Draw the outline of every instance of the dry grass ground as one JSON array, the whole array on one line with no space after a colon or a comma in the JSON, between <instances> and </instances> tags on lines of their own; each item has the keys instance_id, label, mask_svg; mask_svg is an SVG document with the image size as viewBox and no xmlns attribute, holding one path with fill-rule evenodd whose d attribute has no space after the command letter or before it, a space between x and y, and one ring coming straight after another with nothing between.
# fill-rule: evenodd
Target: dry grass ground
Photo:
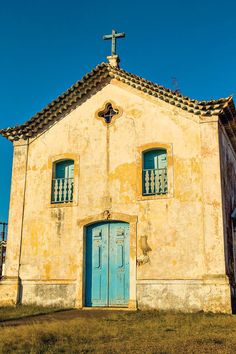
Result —
<instances>
[{"instance_id":1,"label":"dry grass ground","mask_svg":"<svg viewBox=\"0 0 236 354\"><path fill-rule=\"evenodd\" d=\"M24 324L14 327L10 326L4 327L3 322L0 328L0 353L71 353L143 353L176 353L180 354L191 353L203 354L208 353L236 353L236 317L228 315L217 315L200 313L196 314L167 313L153 312L101 312L95 313L90 311L77 314L77 318L56 320L36 322L37 316L32 324Z\"/></svg>"}]
</instances>

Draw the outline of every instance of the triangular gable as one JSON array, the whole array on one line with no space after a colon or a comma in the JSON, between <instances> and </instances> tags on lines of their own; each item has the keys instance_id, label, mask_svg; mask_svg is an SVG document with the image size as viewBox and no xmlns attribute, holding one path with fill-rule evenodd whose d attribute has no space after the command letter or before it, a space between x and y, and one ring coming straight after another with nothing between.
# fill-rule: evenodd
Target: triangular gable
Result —
<instances>
[{"instance_id":1,"label":"triangular gable","mask_svg":"<svg viewBox=\"0 0 236 354\"><path fill-rule=\"evenodd\" d=\"M192 100L188 97L147 80L116 67L112 66L107 63L100 63L97 67L87 74L79 81L78 81L65 92L49 104L42 110L22 125L0 130L1 135L12 141L22 139L27 139L33 137L45 129L73 109L89 94L99 87L102 87L107 84L113 79L120 81L140 91L157 98L191 113L205 117L216 116L220 117L231 139L234 146L236 146L236 129L232 127L232 120L236 126L236 114L232 96L225 98L221 98L217 100L203 101Z\"/></svg>"}]
</instances>

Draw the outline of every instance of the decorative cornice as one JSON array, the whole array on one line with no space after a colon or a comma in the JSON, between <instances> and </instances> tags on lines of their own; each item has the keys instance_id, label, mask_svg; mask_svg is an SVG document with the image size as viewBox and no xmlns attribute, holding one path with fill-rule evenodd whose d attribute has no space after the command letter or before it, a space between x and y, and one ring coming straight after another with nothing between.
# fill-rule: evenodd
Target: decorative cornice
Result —
<instances>
[{"instance_id":1,"label":"decorative cornice","mask_svg":"<svg viewBox=\"0 0 236 354\"><path fill-rule=\"evenodd\" d=\"M60 119L67 113L78 105L87 96L97 89L107 84L113 79L120 81L136 89L166 102L190 113L206 118L212 116L218 116L224 125L234 147L236 150L236 112L232 96L225 98L221 98L216 100L204 101L193 100L188 97L147 80L119 68L112 66L107 63L100 63L97 67L87 74L56 99L49 104L42 110L25 123L21 125L0 130L1 135L12 141L31 138L43 131Z\"/></svg>"}]
</instances>

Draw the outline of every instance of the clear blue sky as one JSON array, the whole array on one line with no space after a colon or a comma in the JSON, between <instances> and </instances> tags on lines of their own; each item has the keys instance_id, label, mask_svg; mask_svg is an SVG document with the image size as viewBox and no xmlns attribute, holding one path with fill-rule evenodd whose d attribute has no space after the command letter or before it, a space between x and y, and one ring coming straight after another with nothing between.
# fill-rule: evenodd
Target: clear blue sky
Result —
<instances>
[{"instance_id":1,"label":"clear blue sky","mask_svg":"<svg viewBox=\"0 0 236 354\"><path fill-rule=\"evenodd\" d=\"M170 0L166 1L152 0L121 0L117 1L107 0L62 0L42 0L38 1L26 0L1 1L0 15L0 128L22 124L99 63L106 60L106 56L110 54L110 43L101 39L102 35L110 33L112 28L126 33L126 38L118 40L118 53L121 58L121 68L172 89L172 77L176 77L182 94L201 100L223 97L236 93L236 27L235 23L236 5L235 0L226 1L214 0L182 1ZM2 162L0 172L0 220L7 221L10 188L12 149L10 142L0 136L0 157Z\"/></svg>"}]
</instances>

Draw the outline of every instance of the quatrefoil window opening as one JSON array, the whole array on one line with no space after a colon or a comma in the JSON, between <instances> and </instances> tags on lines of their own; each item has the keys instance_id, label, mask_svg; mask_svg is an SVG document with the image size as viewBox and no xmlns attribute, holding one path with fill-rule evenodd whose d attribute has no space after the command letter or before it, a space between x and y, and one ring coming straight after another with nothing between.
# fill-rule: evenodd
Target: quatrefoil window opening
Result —
<instances>
[{"instance_id":1,"label":"quatrefoil window opening","mask_svg":"<svg viewBox=\"0 0 236 354\"><path fill-rule=\"evenodd\" d=\"M98 116L99 118L103 118L107 124L111 123L113 117L118 115L119 114L119 110L117 108L113 108L112 103L110 103L110 102L106 104L105 109L102 109L104 110L98 112Z\"/></svg>"}]
</instances>

